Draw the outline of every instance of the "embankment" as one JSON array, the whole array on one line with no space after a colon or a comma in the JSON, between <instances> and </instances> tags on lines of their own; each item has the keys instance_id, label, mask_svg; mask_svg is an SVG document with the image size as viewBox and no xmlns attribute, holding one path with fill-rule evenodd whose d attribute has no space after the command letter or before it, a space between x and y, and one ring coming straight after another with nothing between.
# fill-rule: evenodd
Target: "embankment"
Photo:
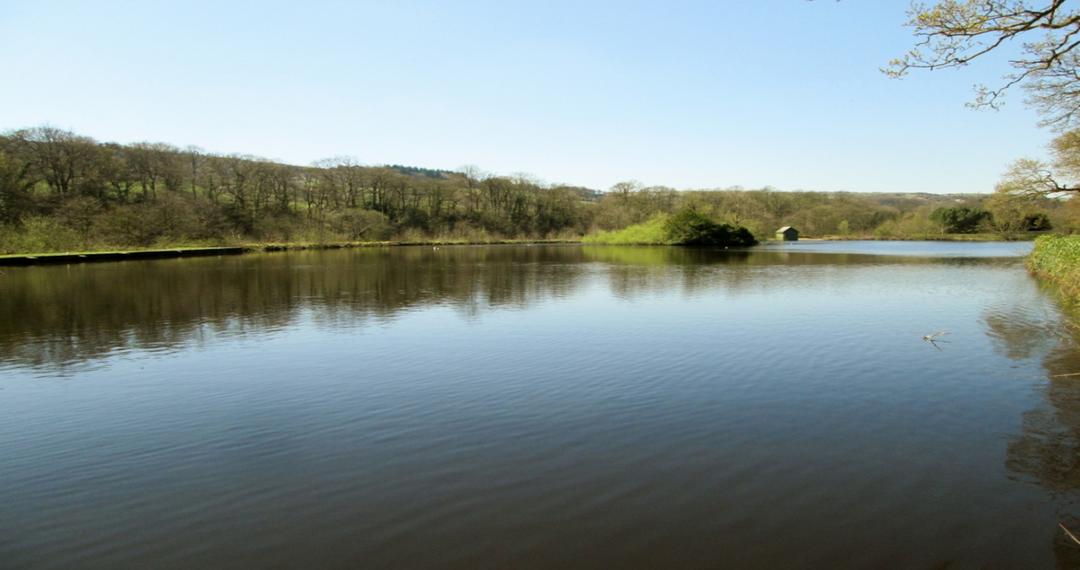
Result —
<instances>
[{"instance_id":1,"label":"embankment","mask_svg":"<svg viewBox=\"0 0 1080 570\"><path fill-rule=\"evenodd\" d=\"M0 267L11 266L52 265L110 261L140 260L203 256L236 255L247 253L318 249L333 249L367 247L407 246L428 245L436 246L465 245L508 245L563 244L581 243L576 240L549 239L551 240L492 240L480 242L449 240L382 242L293 243L246 244L238 246L216 247L196 247L77 252L0 255Z\"/></svg>"},{"instance_id":2,"label":"embankment","mask_svg":"<svg viewBox=\"0 0 1080 570\"><path fill-rule=\"evenodd\" d=\"M1034 274L1058 285L1064 293L1071 298L1080 300L1080 236L1052 236L1048 235L1039 237L1035 242L1034 248L1028 259L1028 267Z\"/></svg>"}]
</instances>

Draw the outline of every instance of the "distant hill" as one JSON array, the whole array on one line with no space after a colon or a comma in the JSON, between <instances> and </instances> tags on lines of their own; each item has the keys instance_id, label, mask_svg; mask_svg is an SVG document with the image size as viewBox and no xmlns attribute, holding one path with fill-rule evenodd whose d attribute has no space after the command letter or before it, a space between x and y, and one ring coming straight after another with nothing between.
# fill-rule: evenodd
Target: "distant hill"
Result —
<instances>
[{"instance_id":1,"label":"distant hill","mask_svg":"<svg viewBox=\"0 0 1080 570\"><path fill-rule=\"evenodd\" d=\"M405 175L423 178L438 179L446 179L458 173L452 171L446 170L425 168L421 167L392 164L385 167Z\"/></svg>"},{"instance_id":2,"label":"distant hill","mask_svg":"<svg viewBox=\"0 0 1080 570\"><path fill-rule=\"evenodd\" d=\"M455 171L394 164L384 166L403 175L420 178L435 179L448 179L461 174ZM571 191L581 196L582 200L593 202L600 200L604 195L603 191L593 189L581 186L565 185L560 184L555 186Z\"/></svg>"}]
</instances>

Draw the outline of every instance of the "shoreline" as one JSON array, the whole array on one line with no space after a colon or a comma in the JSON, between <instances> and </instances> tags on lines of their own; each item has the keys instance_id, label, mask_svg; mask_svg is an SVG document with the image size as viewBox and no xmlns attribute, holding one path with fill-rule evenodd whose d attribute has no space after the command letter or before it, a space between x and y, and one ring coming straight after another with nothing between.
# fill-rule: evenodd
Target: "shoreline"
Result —
<instances>
[{"instance_id":1,"label":"shoreline","mask_svg":"<svg viewBox=\"0 0 1080 570\"><path fill-rule=\"evenodd\" d=\"M538 240L503 240L477 241L435 240L310 243L280 243L248 244L236 246L184 247L99 251L14 254L0 255L0 267L13 267L76 264L98 262L179 258L184 257L200 257L288 251L410 246L461 246L484 245L537 245L580 244L581 240L542 239Z\"/></svg>"},{"instance_id":2,"label":"shoreline","mask_svg":"<svg viewBox=\"0 0 1080 570\"><path fill-rule=\"evenodd\" d=\"M1027 267L1033 275L1057 288L1070 303L1080 302L1080 236L1047 236L1036 241L1034 249L1027 259Z\"/></svg>"},{"instance_id":3,"label":"shoreline","mask_svg":"<svg viewBox=\"0 0 1080 570\"><path fill-rule=\"evenodd\" d=\"M307 243L303 242L287 243L253 243L230 246L182 247L70 252L10 254L0 255L0 267L73 264L115 261L162 259L188 257L199 257L289 251L411 246L464 246L497 245L608 245L586 243L581 239L511 239L480 241L470 240L432 240ZM993 239L988 234L973 238L964 233L964 237L946 237L894 238L839 236L803 237L799 242L858 241L906 241L977 242L1001 242L1030 241L1034 238L1011 240L1001 238ZM795 243L772 240L763 240L760 245Z\"/></svg>"},{"instance_id":4,"label":"shoreline","mask_svg":"<svg viewBox=\"0 0 1080 570\"><path fill-rule=\"evenodd\" d=\"M889 237L867 236L826 236L810 238L800 237L799 241L924 241L947 242L1030 242L1045 234L1040 233L1030 232L1031 235L1019 234L1010 238L991 233L975 234L950 234L930 236Z\"/></svg>"}]
</instances>

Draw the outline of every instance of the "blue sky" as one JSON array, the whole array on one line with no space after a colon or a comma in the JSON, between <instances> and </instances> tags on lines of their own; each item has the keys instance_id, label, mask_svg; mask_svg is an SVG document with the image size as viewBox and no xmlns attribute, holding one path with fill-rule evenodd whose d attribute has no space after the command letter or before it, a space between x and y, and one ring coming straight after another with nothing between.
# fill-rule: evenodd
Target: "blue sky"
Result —
<instances>
[{"instance_id":1,"label":"blue sky","mask_svg":"<svg viewBox=\"0 0 1080 570\"><path fill-rule=\"evenodd\" d=\"M905 0L701 2L406 2L65 2L0 0L0 65L6 81L0 92L0 130L50 123L107 141L194 144L215 152L252 154L299 164L343 154L369 164L396 163L452 169L471 163L498 174L525 172L547 182L567 182L602 188L626 179L685 188L772 186L786 190L989 192L1010 161L1022 156L1042 157L1052 133L1036 127L1037 117L1022 104L1022 92L1012 94L1003 112L975 112L964 107L975 83L996 81L1007 69L1001 55L962 70L917 74L901 81L886 78L878 69L912 45L910 31L904 28Z\"/></svg>"}]
</instances>

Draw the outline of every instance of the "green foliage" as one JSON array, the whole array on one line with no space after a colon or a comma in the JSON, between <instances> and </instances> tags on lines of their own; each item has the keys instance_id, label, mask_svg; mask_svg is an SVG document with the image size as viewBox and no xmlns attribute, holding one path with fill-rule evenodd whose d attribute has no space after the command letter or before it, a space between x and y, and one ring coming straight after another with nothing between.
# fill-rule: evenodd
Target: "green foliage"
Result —
<instances>
[{"instance_id":1,"label":"green foliage","mask_svg":"<svg viewBox=\"0 0 1080 570\"><path fill-rule=\"evenodd\" d=\"M621 230L601 231L585 236L582 241L589 244L620 245L656 245L667 244L666 215L659 215L643 223L631 225Z\"/></svg>"},{"instance_id":2,"label":"green foliage","mask_svg":"<svg viewBox=\"0 0 1080 570\"><path fill-rule=\"evenodd\" d=\"M474 168L453 172L398 166L362 166L348 159L328 159L309 167L283 164L248 156L207 154L192 148L184 150L161 143L106 144L49 126L0 133L0 228L7 235L28 231L25 219L43 217L78 234L80 243L109 248L142 247L165 241L338 241L381 240L398 235L425 242L435 236L479 235L490 241L511 237L536 239L582 235L591 227L595 194L583 188L545 185L524 177L487 176ZM41 252L68 248L56 240L5 240L7 250ZM46 250L20 248L42 243Z\"/></svg>"},{"instance_id":3,"label":"green foliage","mask_svg":"<svg viewBox=\"0 0 1080 570\"><path fill-rule=\"evenodd\" d=\"M667 243L681 245L737 246L749 246L754 245L758 242L746 228L717 223L692 208L685 208L666 220L664 226Z\"/></svg>"},{"instance_id":4,"label":"green foliage","mask_svg":"<svg viewBox=\"0 0 1080 570\"><path fill-rule=\"evenodd\" d=\"M32 202L29 192L34 187L35 180L30 174L29 164L5 153L0 147L0 224L17 222L19 218L31 209Z\"/></svg>"},{"instance_id":5,"label":"green foliage","mask_svg":"<svg viewBox=\"0 0 1080 570\"><path fill-rule=\"evenodd\" d=\"M1023 232L1050 231L1054 225L1047 212L1051 211L1040 206L1040 199L1022 195L1013 195L998 191L985 202L993 215L992 220L992 227L1005 237L1012 237ZM1070 214L1075 214L1070 207L1057 207L1054 212L1063 224L1068 227ZM1060 206L1066 206L1071 205L1067 203Z\"/></svg>"},{"instance_id":6,"label":"green foliage","mask_svg":"<svg viewBox=\"0 0 1080 570\"><path fill-rule=\"evenodd\" d=\"M1048 231L1053 229L1051 221L1047 214L1040 212L1035 213L1030 213L1025 215L1022 221L1022 224L1025 231Z\"/></svg>"},{"instance_id":7,"label":"green foliage","mask_svg":"<svg viewBox=\"0 0 1080 570\"><path fill-rule=\"evenodd\" d=\"M55 219L41 216L30 216L23 219L18 226L0 226L0 253L65 251L81 249L85 243L85 239L78 232L64 226Z\"/></svg>"},{"instance_id":8,"label":"green foliage","mask_svg":"<svg viewBox=\"0 0 1080 570\"><path fill-rule=\"evenodd\" d=\"M635 224L621 230L597 232L584 238L585 243L613 245L692 245L738 247L755 245L757 241L746 228L718 223L692 208L686 208L673 215L659 215L641 224Z\"/></svg>"},{"instance_id":9,"label":"green foliage","mask_svg":"<svg viewBox=\"0 0 1080 570\"><path fill-rule=\"evenodd\" d=\"M989 218L991 213L977 207L942 207L934 210L929 218L942 226L943 233L973 233L978 231L980 223Z\"/></svg>"},{"instance_id":10,"label":"green foliage","mask_svg":"<svg viewBox=\"0 0 1080 570\"><path fill-rule=\"evenodd\" d=\"M659 214L673 214L688 206L715 220L747 228L754 235L773 235L778 227L794 226L806 237L842 236L851 238L889 237L897 239L942 239L942 226L929 218L935 209L961 206L972 209L983 209L987 198L981 195L893 194L889 193L873 194L759 190L723 190L679 191L664 187L646 187L627 183L618 185L600 199L593 211L593 229L603 231L617 230L647 221ZM1052 217L1057 227L1070 227L1065 222L1057 223L1067 212L1063 201L1043 200L1024 210L1044 212ZM1080 219L1075 225L1080 230Z\"/></svg>"},{"instance_id":11,"label":"green foliage","mask_svg":"<svg viewBox=\"0 0 1080 570\"><path fill-rule=\"evenodd\" d=\"M1047 236L1036 238L1034 249L1028 260L1029 268L1037 274L1059 284L1064 292L1075 299L1080 300L1080 236Z\"/></svg>"},{"instance_id":12,"label":"green foliage","mask_svg":"<svg viewBox=\"0 0 1080 570\"><path fill-rule=\"evenodd\" d=\"M930 219L934 209L963 207L974 212L987 208L1002 222L991 228L1005 235L1052 226L1062 231L1080 231L1079 201L1040 199L1018 205L975 196L785 192L768 189L679 191L663 186L645 187L635 182L618 183L606 194L575 186L541 184L524 176L489 176L470 166L454 172L402 167L362 166L348 159L327 159L308 167L283 164L248 156L209 154L159 143L105 144L51 126L0 133L0 250L39 253L77 249L120 249L158 245L261 242L424 241L438 240L488 242L510 239L575 239L589 232L593 243L646 243L745 244L755 235L772 235L780 226L795 226L804 237L843 236L853 238L873 236L907 239L940 239L943 225ZM950 218L950 222L968 232L968 227Z\"/></svg>"}]
</instances>

